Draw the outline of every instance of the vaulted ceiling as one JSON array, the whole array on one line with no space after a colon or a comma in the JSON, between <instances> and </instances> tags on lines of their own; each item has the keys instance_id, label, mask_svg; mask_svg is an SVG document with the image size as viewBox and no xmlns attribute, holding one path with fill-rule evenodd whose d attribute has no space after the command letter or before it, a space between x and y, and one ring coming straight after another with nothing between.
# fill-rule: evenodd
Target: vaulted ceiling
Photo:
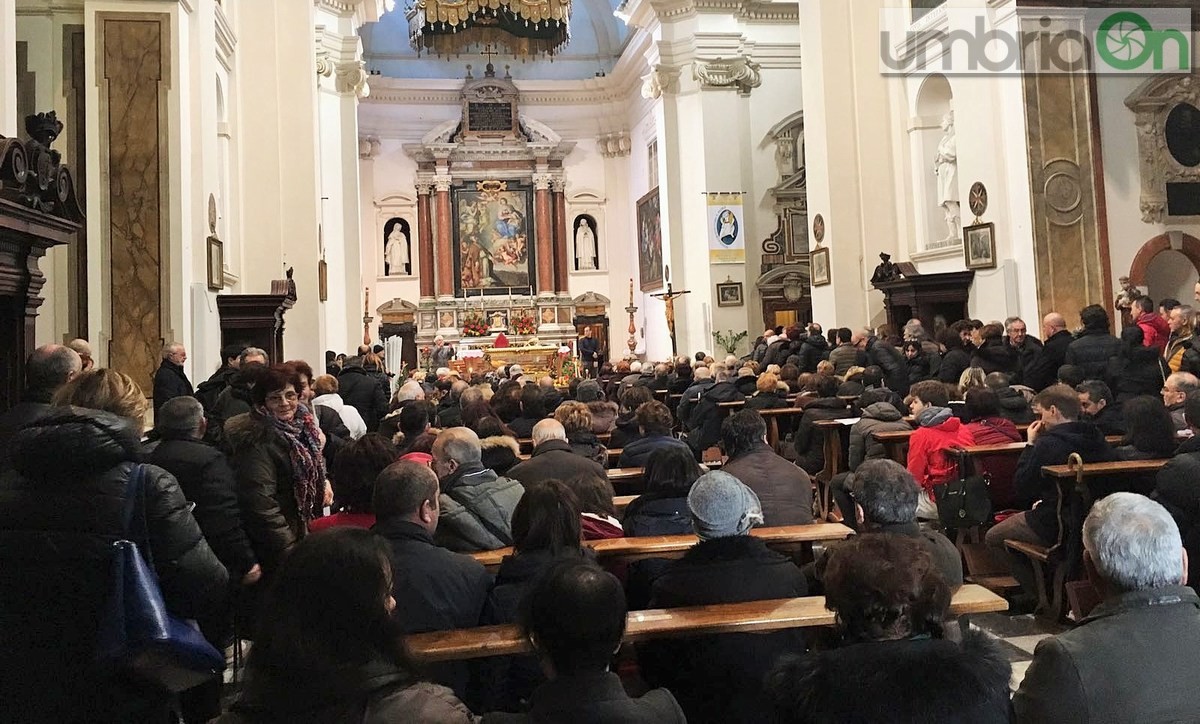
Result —
<instances>
[{"instance_id":1,"label":"vaulted ceiling","mask_svg":"<svg viewBox=\"0 0 1200 724\"><path fill-rule=\"evenodd\" d=\"M574 0L570 25L571 39L567 46L551 59L546 57L520 59L497 54L492 61L502 75L505 64L509 66L512 76L517 79L585 79L610 72L624 47L627 36L626 26L612 14L618 3L613 0ZM464 55L453 57L438 57L423 51L419 54L410 43L408 22L405 16L406 8L398 5L395 10L387 13L376 23L365 25L361 31L365 60L369 70L388 77L422 79L456 79L464 77L466 64L472 64L476 76L481 74L488 59L481 55Z\"/></svg>"}]
</instances>

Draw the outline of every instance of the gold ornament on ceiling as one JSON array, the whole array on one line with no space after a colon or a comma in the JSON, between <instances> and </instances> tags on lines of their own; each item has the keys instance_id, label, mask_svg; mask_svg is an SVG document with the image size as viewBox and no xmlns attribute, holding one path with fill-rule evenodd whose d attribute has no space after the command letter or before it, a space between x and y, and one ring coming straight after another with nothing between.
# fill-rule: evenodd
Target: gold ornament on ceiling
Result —
<instances>
[{"instance_id":1,"label":"gold ornament on ceiling","mask_svg":"<svg viewBox=\"0 0 1200 724\"><path fill-rule=\"evenodd\" d=\"M570 40L569 25L572 0L419 0L408 10L410 41L416 50L429 50L440 56L445 56L484 51L489 46L520 58L546 54L553 55L564 47Z\"/></svg>"}]
</instances>

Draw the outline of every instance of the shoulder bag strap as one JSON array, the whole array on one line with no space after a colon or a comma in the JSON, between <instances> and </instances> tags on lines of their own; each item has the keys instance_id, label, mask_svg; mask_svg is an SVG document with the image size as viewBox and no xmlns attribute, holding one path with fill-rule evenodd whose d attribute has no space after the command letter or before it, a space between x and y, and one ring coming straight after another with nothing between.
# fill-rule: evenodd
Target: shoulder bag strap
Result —
<instances>
[{"instance_id":1,"label":"shoulder bag strap","mask_svg":"<svg viewBox=\"0 0 1200 724\"><path fill-rule=\"evenodd\" d=\"M150 548L148 528L145 513L145 465L141 463L134 463L130 470L127 480L123 519L123 530L125 538L136 545L149 566L153 570L153 558Z\"/></svg>"}]
</instances>

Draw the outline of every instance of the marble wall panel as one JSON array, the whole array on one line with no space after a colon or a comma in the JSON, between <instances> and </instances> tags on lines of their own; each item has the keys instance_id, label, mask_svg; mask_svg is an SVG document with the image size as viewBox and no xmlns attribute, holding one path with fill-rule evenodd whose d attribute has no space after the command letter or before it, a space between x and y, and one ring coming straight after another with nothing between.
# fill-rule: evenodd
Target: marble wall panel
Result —
<instances>
[{"instance_id":1,"label":"marble wall panel","mask_svg":"<svg viewBox=\"0 0 1200 724\"><path fill-rule=\"evenodd\" d=\"M131 376L149 396L152 389L152 378L161 358L163 304L163 233L167 200L163 195L166 167L165 128L162 124L163 85L167 76L165 58L169 33L169 15L101 14L98 35L100 106L107 153L107 196L111 321L108 365Z\"/></svg>"}]
</instances>

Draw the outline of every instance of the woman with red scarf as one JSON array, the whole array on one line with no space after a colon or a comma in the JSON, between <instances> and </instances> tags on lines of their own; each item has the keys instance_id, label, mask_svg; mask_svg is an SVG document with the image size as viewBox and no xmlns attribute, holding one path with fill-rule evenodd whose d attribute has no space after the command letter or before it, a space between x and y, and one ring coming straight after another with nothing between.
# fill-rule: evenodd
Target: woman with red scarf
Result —
<instances>
[{"instance_id":1,"label":"woman with red scarf","mask_svg":"<svg viewBox=\"0 0 1200 724\"><path fill-rule=\"evenodd\" d=\"M267 578L277 569L291 548L307 535L309 523L326 503L326 471L322 453L323 439L313 415L301 402L301 379L296 369L289 365L274 365L258 371L251 390L252 411L230 418L225 428L232 466L236 472L239 502L245 529Z\"/></svg>"}]
</instances>

